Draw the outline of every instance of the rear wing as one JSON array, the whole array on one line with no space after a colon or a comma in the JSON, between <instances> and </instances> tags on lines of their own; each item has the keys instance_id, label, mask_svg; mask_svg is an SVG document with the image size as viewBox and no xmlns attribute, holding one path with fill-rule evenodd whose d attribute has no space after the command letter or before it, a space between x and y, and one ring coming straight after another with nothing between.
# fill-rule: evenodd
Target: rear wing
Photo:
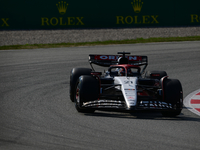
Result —
<instances>
[{"instance_id":1,"label":"rear wing","mask_svg":"<svg viewBox=\"0 0 200 150\"><path fill-rule=\"evenodd\" d=\"M94 72L94 69L92 65L93 64L94 64L105 67L110 67L112 65L117 65L119 61L119 57L120 58L126 57L128 60L128 64L139 66L143 66L144 64L143 70L142 68L141 74L143 74L148 64L148 60L147 56L130 55L126 55L125 57L125 54L129 54L131 53L122 52L118 52L118 54L124 54L122 55L100 55L90 54L89 57L89 62Z\"/></svg>"},{"instance_id":2,"label":"rear wing","mask_svg":"<svg viewBox=\"0 0 200 150\"><path fill-rule=\"evenodd\" d=\"M90 64L94 64L105 67L109 67L109 66L118 64L118 59L123 56L121 55L102 55L90 54L89 57L89 62ZM127 55L124 57L128 58L128 62L129 62L128 64L140 66L142 65L146 65L147 67L148 63L148 59L147 56L143 56L131 55Z\"/></svg>"}]
</instances>

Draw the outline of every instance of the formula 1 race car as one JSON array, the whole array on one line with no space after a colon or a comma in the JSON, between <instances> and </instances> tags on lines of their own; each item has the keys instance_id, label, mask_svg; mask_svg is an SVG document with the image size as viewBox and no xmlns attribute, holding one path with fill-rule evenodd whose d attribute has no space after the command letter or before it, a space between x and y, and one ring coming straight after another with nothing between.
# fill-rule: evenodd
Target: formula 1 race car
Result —
<instances>
[{"instance_id":1,"label":"formula 1 race car","mask_svg":"<svg viewBox=\"0 0 200 150\"><path fill-rule=\"evenodd\" d=\"M89 62L92 68L72 68L70 76L70 97L71 101L75 103L75 107L78 112L88 113L92 113L96 110L118 110L123 111L150 110L157 110L161 112L163 116L176 116L180 114L183 106L183 96L182 87L180 81L176 79L169 79L165 71L145 71L148 64L147 56L142 56L126 55L130 52L118 52L119 55L103 55L89 54ZM91 64L94 64L105 67L108 67L108 70L103 72L96 72Z\"/></svg>"}]
</instances>

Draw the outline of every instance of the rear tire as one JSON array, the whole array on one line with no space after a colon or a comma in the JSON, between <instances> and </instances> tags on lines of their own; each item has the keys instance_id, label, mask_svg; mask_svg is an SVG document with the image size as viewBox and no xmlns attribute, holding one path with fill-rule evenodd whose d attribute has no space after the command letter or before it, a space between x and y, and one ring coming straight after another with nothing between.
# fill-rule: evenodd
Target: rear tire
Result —
<instances>
[{"instance_id":1,"label":"rear tire","mask_svg":"<svg viewBox=\"0 0 200 150\"><path fill-rule=\"evenodd\" d=\"M163 84L164 94L164 101L168 103L171 103L173 108L175 108L175 110L167 111L165 111L161 112L163 116L175 117L176 116L180 114L182 110L183 104L183 97L182 86L179 80L175 79L165 79Z\"/></svg>"},{"instance_id":2,"label":"rear tire","mask_svg":"<svg viewBox=\"0 0 200 150\"><path fill-rule=\"evenodd\" d=\"M87 113L93 113L95 110L91 108L86 108L82 107L83 103L86 102L96 100L99 98L99 84L98 80L96 80L93 76L85 75L80 77L77 83L75 95L74 94L75 100L75 108L76 108L78 112Z\"/></svg>"},{"instance_id":3,"label":"rear tire","mask_svg":"<svg viewBox=\"0 0 200 150\"><path fill-rule=\"evenodd\" d=\"M70 90L69 88L70 98L72 102L74 102L75 88L77 81L81 75L90 75L92 70L93 69L85 68L74 68L71 70L70 77Z\"/></svg>"},{"instance_id":4,"label":"rear tire","mask_svg":"<svg viewBox=\"0 0 200 150\"><path fill-rule=\"evenodd\" d=\"M156 79L160 80L162 77L167 76L167 73L164 71L148 71L145 73L145 77L148 78L152 79ZM155 74L159 76L153 76L153 74L155 75Z\"/></svg>"}]
</instances>

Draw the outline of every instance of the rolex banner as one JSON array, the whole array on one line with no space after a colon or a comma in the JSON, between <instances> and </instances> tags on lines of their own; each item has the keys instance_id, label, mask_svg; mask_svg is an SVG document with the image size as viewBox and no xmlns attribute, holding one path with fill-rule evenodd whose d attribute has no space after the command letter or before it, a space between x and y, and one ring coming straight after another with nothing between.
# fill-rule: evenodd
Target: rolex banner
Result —
<instances>
[{"instance_id":1,"label":"rolex banner","mask_svg":"<svg viewBox=\"0 0 200 150\"><path fill-rule=\"evenodd\" d=\"M134 27L153 27L186 26L196 26L200 25L200 0L84 0L50 0L46 1L38 0L0 0L0 30L21 29L66 29L75 28L79 29L84 28L127 28Z\"/></svg>"}]
</instances>

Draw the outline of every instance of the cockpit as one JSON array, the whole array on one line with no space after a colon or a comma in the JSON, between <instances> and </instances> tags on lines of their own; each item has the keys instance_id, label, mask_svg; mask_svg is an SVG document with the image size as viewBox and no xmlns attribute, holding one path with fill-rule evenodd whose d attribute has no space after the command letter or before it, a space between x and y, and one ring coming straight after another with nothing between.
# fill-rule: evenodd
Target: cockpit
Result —
<instances>
[{"instance_id":1,"label":"cockpit","mask_svg":"<svg viewBox=\"0 0 200 150\"><path fill-rule=\"evenodd\" d=\"M113 77L116 76L124 76L137 77L141 75L140 73L140 69L141 70L139 66L128 65L128 64L126 65L121 65L111 66L108 70L109 75Z\"/></svg>"}]
</instances>

